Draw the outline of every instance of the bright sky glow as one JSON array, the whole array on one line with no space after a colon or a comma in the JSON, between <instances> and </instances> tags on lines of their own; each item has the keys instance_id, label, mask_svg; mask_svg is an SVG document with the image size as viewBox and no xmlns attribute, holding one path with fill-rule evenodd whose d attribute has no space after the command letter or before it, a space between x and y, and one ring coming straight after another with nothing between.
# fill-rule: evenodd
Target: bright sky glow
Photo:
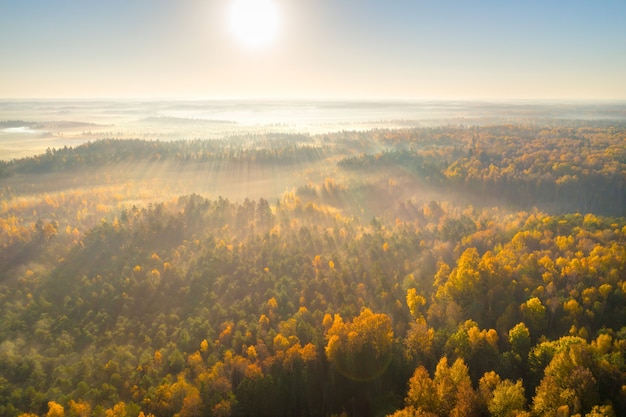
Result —
<instances>
[{"instance_id":1,"label":"bright sky glow","mask_svg":"<svg viewBox=\"0 0 626 417\"><path fill-rule=\"evenodd\" d=\"M118 0L78 2L74 0L0 0L0 98L227 98L250 97L294 98L503 99L593 99L626 100L626 1L530 0L521 2L448 0L434 1L410 0L184 0Z\"/></svg>"},{"instance_id":2,"label":"bright sky glow","mask_svg":"<svg viewBox=\"0 0 626 417\"><path fill-rule=\"evenodd\" d=\"M230 20L231 28L236 36L245 44L252 47L258 47L267 45L277 34L279 22L278 15L279 17L277 6L270 0L235 0L231 7Z\"/></svg>"}]
</instances>

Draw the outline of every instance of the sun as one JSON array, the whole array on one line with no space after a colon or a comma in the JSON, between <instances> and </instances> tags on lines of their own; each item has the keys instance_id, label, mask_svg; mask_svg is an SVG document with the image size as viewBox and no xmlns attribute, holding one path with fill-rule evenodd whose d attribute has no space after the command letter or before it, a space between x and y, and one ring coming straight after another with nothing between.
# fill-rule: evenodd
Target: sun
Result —
<instances>
[{"instance_id":1,"label":"sun","mask_svg":"<svg viewBox=\"0 0 626 417\"><path fill-rule=\"evenodd\" d=\"M279 13L276 4L271 0L233 0L230 11L230 27L237 39L246 46L255 48L265 46L271 43L276 37L279 27Z\"/></svg>"}]
</instances>

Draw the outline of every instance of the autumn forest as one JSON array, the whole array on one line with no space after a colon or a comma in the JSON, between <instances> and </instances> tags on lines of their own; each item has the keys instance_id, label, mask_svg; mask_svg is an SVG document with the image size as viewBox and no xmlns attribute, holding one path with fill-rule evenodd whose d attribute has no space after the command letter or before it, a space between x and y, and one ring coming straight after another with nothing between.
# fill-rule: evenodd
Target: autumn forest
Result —
<instances>
[{"instance_id":1,"label":"autumn forest","mask_svg":"<svg viewBox=\"0 0 626 417\"><path fill-rule=\"evenodd\" d=\"M338 131L324 134L252 133L212 140L103 139L0 163L0 415L12 417L335 416L494 416L626 416L626 125L617 121L563 121Z\"/></svg>"}]
</instances>

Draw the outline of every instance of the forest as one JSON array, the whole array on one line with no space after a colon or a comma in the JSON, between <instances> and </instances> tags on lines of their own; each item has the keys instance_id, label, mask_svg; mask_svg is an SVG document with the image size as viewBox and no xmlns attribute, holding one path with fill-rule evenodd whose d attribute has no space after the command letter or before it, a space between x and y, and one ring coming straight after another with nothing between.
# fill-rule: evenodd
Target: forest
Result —
<instances>
[{"instance_id":1,"label":"forest","mask_svg":"<svg viewBox=\"0 0 626 417\"><path fill-rule=\"evenodd\" d=\"M626 126L620 123L581 121L383 129L315 134L249 134L212 140L103 139L0 163L0 415L12 417L375 416L467 417L626 416Z\"/></svg>"}]
</instances>

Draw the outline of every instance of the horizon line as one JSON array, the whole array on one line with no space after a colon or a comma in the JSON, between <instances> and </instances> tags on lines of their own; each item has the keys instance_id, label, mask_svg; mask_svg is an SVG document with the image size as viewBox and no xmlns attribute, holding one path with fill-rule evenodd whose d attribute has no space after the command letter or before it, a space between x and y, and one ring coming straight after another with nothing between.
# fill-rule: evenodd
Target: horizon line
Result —
<instances>
[{"instance_id":1,"label":"horizon line","mask_svg":"<svg viewBox=\"0 0 626 417\"><path fill-rule=\"evenodd\" d=\"M397 102L411 103L425 102L498 103L618 103L626 103L626 98L524 98L480 97L474 98L460 97L456 98L448 97L388 97L346 96L141 96L122 96L116 97L112 96L38 97L0 97L0 102L14 102L77 101L89 101L93 102L102 101L143 101L152 102L175 101L200 102L205 101L227 101L231 102L240 101L307 102Z\"/></svg>"}]
</instances>

